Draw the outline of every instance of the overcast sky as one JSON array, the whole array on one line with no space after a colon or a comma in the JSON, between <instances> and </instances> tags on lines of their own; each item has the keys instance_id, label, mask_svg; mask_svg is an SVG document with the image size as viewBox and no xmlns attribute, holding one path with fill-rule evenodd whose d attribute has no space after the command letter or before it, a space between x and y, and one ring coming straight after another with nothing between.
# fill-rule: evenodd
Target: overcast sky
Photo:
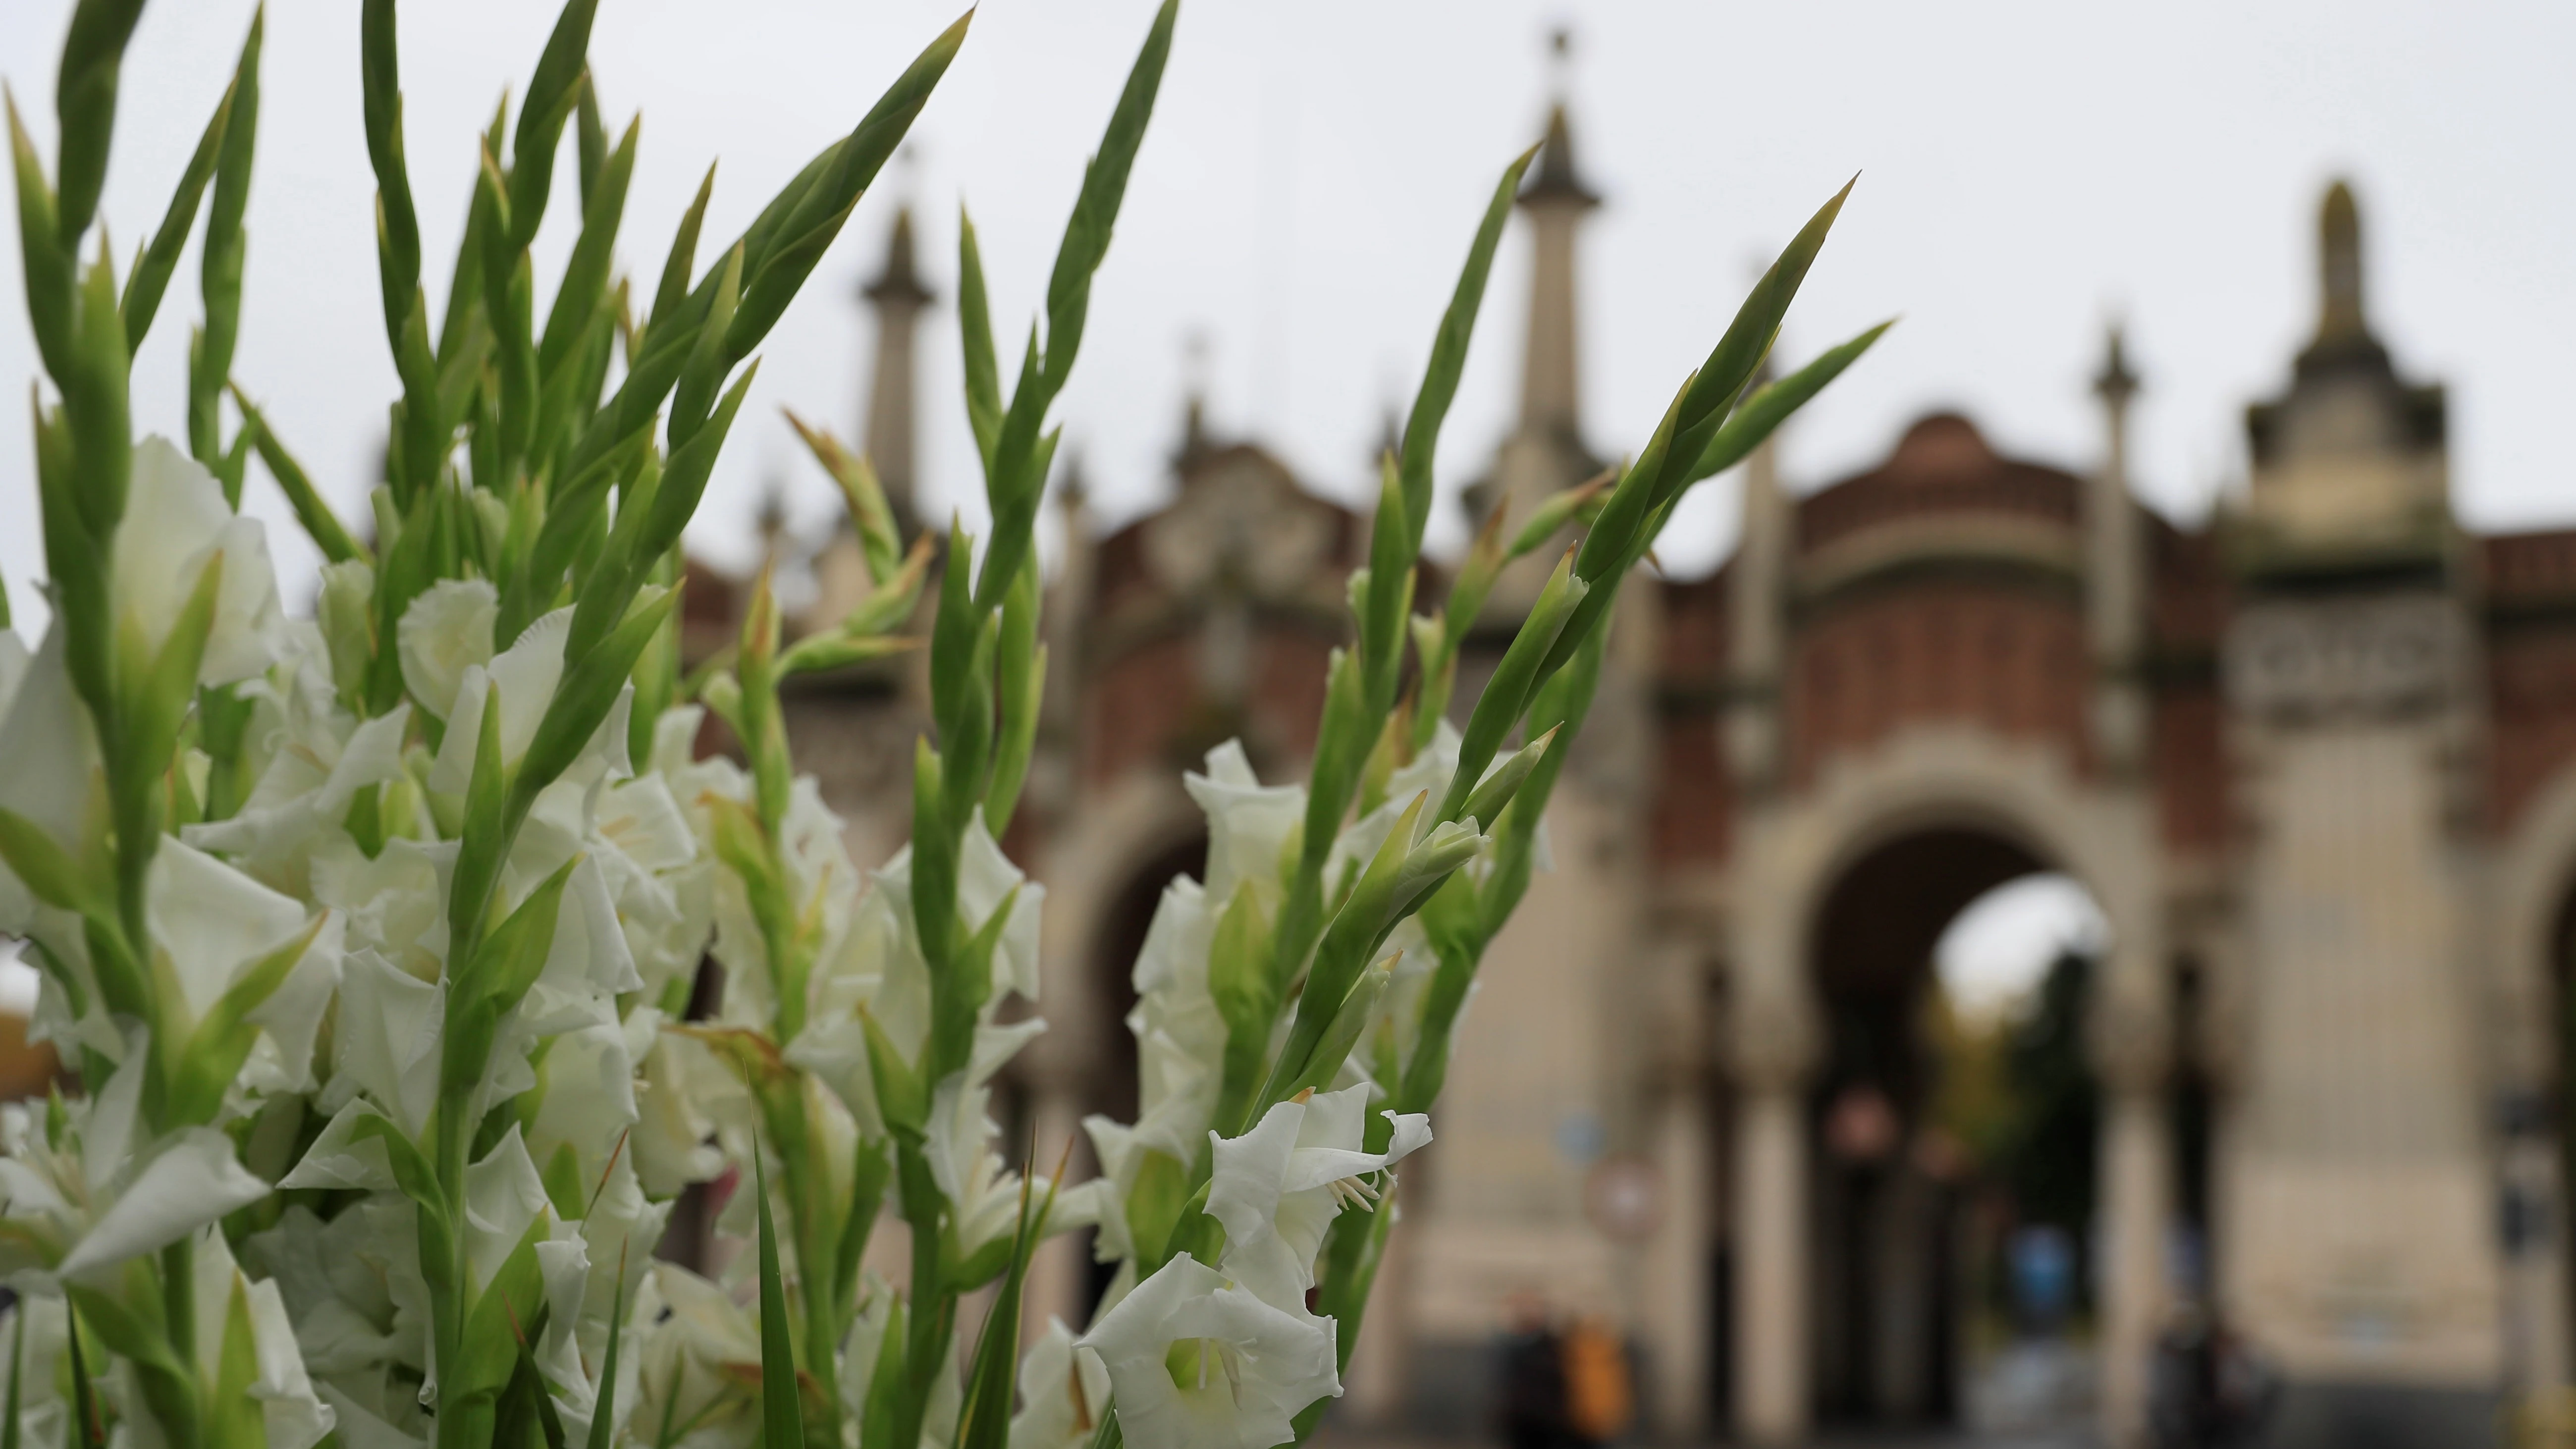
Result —
<instances>
[{"instance_id":1,"label":"overcast sky","mask_svg":"<svg viewBox=\"0 0 2576 1449\"><path fill-rule=\"evenodd\" d=\"M1910 418L1933 406L1964 406L2002 447L2080 467L2099 430L2086 385L2108 316L2125 316L2144 378L2138 482L2159 508L2193 517L2241 470L2240 406L2276 386L2314 317L2314 204L2329 177L2350 173L2362 198L2373 318L2407 371L2450 383L2459 510L2485 528L2576 521L2576 482L2560 419L2576 385L2576 87L2576 6L2355 3L1724 4L1677 0L1191 0L1061 417L1107 512L1133 513L1163 488L1194 333L1206 334L1212 419L1276 446L1319 491L1354 497L1388 404L1409 389L1479 206L1502 162L1536 136L1553 86L1544 38L1560 22L1576 34L1566 88L1582 167L1607 200L1582 239L1586 425L1598 451L1634 448L1769 251L1854 170L1862 181L1784 336L1791 361L1892 312L1906 321L1795 428L1786 454L1793 483L1811 488L1879 456ZM893 204L917 202L931 283L950 295L958 200L974 207L1006 341L1030 313L1090 148L1152 9L1149 0L993 0L915 130L915 156L887 172L778 331L695 540L707 555L741 561L764 477L784 477L799 518L820 527L833 497L776 416L781 403L855 433L869 335L852 289L876 265ZM356 509L395 385L380 333L351 0L272 0L238 375L341 503ZM845 129L952 11L924 0L603 0L591 54L611 123L647 110L623 253L649 275L707 162L722 158L709 238L729 237L805 158ZM552 13L526 0L441 0L404 11L408 146L436 279L464 207L474 132L535 59ZM164 0L146 13L132 50L106 208L120 256L144 236L224 83L249 0ZM1474 477L1510 420L1526 284L1524 238L1513 233L1440 463L1444 487ZM940 310L926 339L925 468L934 512L973 490L951 313ZM54 0L0 4L0 65L51 157L51 72L69 5ZM23 612L40 569L24 407L0 409L0 572ZM138 369L137 425L177 433L185 332L196 311L192 253ZM14 227L0 227L0 383L21 389L36 370L19 291ZM1724 483L1678 520L1662 556L1685 571L1713 565L1732 531ZM541 289L568 243L570 207L551 210ZM309 572L311 552L289 537L275 546L290 574ZM284 519L264 479L250 506Z\"/></svg>"}]
</instances>

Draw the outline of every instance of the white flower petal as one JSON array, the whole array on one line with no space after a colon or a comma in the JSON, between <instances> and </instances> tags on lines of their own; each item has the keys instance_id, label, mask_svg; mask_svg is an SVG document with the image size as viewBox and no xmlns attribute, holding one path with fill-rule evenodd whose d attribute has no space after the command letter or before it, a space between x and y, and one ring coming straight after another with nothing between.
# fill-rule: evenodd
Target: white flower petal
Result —
<instances>
[{"instance_id":1,"label":"white flower petal","mask_svg":"<svg viewBox=\"0 0 2576 1449\"><path fill-rule=\"evenodd\" d=\"M135 445L125 508L112 542L112 591L119 627L156 655L212 560L222 557L213 626L202 659L198 682L212 687L249 679L283 656L283 618L261 527L256 521L234 515L212 473L157 435Z\"/></svg>"},{"instance_id":2,"label":"white flower petal","mask_svg":"<svg viewBox=\"0 0 2576 1449\"><path fill-rule=\"evenodd\" d=\"M76 1277L161 1248L239 1208L268 1196L269 1186L241 1168L229 1139L213 1128L189 1128L155 1154L56 1269L62 1278Z\"/></svg>"},{"instance_id":3,"label":"white flower petal","mask_svg":"<svg viewBox=\"0 0 2576 1449\"><path fill-rule=\"evenodd\" d=\"M424 710L443 721L450 717L466 670L489 664L493 658L498 596L493 584L479 579L434 582L407 606L397 628L399 658L405 686Z\"/></svg>"}]
</instances>

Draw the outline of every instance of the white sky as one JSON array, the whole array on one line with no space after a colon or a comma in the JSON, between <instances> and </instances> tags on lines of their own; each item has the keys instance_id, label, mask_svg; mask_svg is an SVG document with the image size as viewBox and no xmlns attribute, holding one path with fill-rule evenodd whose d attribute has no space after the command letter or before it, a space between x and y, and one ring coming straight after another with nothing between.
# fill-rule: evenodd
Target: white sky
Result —
<instances>
[{"instance_id":1,"label":"white sky","mask_svg":"<svg viewBox=\"0 0 2576 1449\"><path fill-rule=\"evenodd\" d=\"M2152 501L2190 515L2240 469L2239 407L2277 384L2312 319L2313 207L2328 176L2350 171L2363 197L2373 314L2406 368L2451 383L2459 507L2482 527L2576 519L2558 412L2575 387L2576 97L2576 6L2295 1L2107 6L2043 3L1709 5L1678 0L1191 0L1062 418L1107 511L1131 512L1152 500L1177 429L1186 337L1208 334L1214 420L1272 442L1321 490L1356 494L1387 403L1409 389L1479 205L1501 163L1536 134L1550 85L1542 39L1560 21L1579 36L1569 83L1582 165L1608 200L1584 239L1587 421L1596 449L1633 448L1721 325L1763 255L1855 169L1865 175L1783 341L1792 361L1894 311L1906 322L1796 428L1787 462L1804 487L1874 459L1926 407L1963 404L2002 445L2080 466L2097 432L2086 387L2106 316L2125 315L2145 380L2138 473ZM917 128L917 159L879 185L767 347L768 362L709 502L697 546L738 561L763 475L787 474L800 519L823 522L832 497L775 415L780 403L854 431L868 339L852 301L899 195L921 202L927 271L950 294L957 199L975 206L1006 344L1031 311L1087 154L1151 10L1150 0L993 0ZM624 252L649 277L706 162L722 157L708 251L735 233L782 179L860 114L955 1L605 0L592 57L611 123L648 109ZM380 335L350 0L273 0L239 375L342 504L356 508L394 384ZM417 0L405 10L408 143L435 279L461 218L474 132L539 50L553 7L520 0ZM121 256L145 236L224 82L250 0L165 0L147 12L133 48L107 208ZM1515 232L1441 460L1444 486L1473 477L1509 421L1527 264ZM924 472L942 499L972 491L951 313L940 311L926 347ZM0 406L0 572L24 616L40 571L24 407ZM0 4L0 65L51 157L51 75L67 3ZM196 311L191 256L138 367L138 424L177 432L185 333ZM11 225L0 225L0 388L33 377ZM1678 519L1662 555L1683 570L1712 564L1732 531L1723 483ZM559 195L546 243L558 260L571 230ZM278 540L290 577L311 567L301 540ZM284 519L267 482L252 483L254 509Z\"/></svg>"},{"instance_id":2,"label":"white sky","mask_svg":"<svg viewBox=\"0 0 2576 1449\"><path fill-rule=\"evenodd\" d=\"M2052 873L2025 877L1999 886L1969 904L1948 926L1934 947L1934 973L1955 1007L1965 1015L1989 1020L2023 1002L2063 951L2098 952L2108 944L2107 924L2089 893L2070 876Z\"/></svg>"}]
</instances>

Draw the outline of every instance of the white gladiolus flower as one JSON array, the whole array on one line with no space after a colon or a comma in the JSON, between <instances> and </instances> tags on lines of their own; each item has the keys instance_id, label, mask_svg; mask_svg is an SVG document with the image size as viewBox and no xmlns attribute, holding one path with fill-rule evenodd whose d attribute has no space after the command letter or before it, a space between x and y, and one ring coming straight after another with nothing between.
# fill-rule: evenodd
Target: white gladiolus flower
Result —
<instances>
[{"instance_id":1,"label":"white gladiolus flower","mask_svg":"<svg viewBox=\"0 0 2576 1449\"><path fill-rule=\"evenodd\" d=\"M494 653L494 631L498 615L498 593L491 583L480 579L448 579L435 582L407 605L397 628L399 660L405 687L425 711L442 720L450 719L467 670L491 665Z\"/></svg>"},{"instance_id":2,"label":"white gladiolus flower","mask_svg":"<svg viewBox=\"0 0 2576 1449\"><path fill-rule=\"evenodd\" d=\"M75 1405L60 1387L69 1380L69 1316L66 1300L52 1296L22 1296L0 1315L0 1344L9 1346L0 1353L0 1395L15 1395L18 1405L18 1430L23 1443L43 1445L79 1443Z\"/></svg>"},{"instance_id":3,"label":"white gladiolus flower","mask_svg":"<svg viewBox=\"0 0 2576 1449\"><path fill-rule=\"evenodd\" d=\"M1302 821L1306 808L1306 790L1301 786L1261 786L1239 740L1228 740L1205 756L1206 774L1185 774L1184 785L1209 818L1209 843L1205 886L1212 900L1231 901L1238 882L1251 881L1268 892L1265 908L1277 908L1282 854L1290 837Z\"/></svg>"},{"instance_id":4,"label":"white gladiolus flower","mask_svg":"<svg viewBox=\"0 0 2576 1449\"><path fill-rule=\"evenodd\" d=\"M289 691L281 742L240 811L229 819L186 826L180 836L194 847L227 855L271 882L289 887L300 884L299 866L326 833L338 829L359 790L387 782L403 773L402 745L409 718L408 708L361 722L300 690Z\"/></svg>"},{"instance_id":5,"label":"white gladiolus flower","mask_svg":"<svg viewBox=\"0 0 2576 1449\"><path fill-rule=\"evenodd\" d=\"M498 734L504 765L516 767L530 746L566 670L564 653L574 611L564 607L537 619L512 645L485 664L467 664L461 673L450 713L453 724L444 735L427 783L433 791L461 794L469 786L478 752L486 695L499 691ZM632 685L625 688L580 755L556 782L579 786L632 773L627 758L627 722L632 696Z\"/></svg>"},{"instance_id":6,"label":"white gladiolus flower","mask_svg":"<svg viewBox=\"0 0 2576 1449\"><path fill-rule=\"evenodd\" d=\"M105 786L96 742L67 672L65 631L58 618L32 657L23 658L14 635L9 636L12 659L5 699L0 699L0 782L0 806L32 823L76 859L89 839L105 830ZM85 960L77 919L40 904L4 863L0 863L0 933L32 937L60 957L78 954Z\"/></svg>"},{"instance_id":7,"label":"white gladiolus flower","mask_svg":"<svg viewBox=\"0 0 2576 1449\"><path fill-rule=\"evenodd\" d=\"M245 1239L243 1256L277 1286L300 1343L307 1370L329 1387L380 1372L391 1363L417 1372L426 1367L426 1342L416 1244L416 1210L408 1200L388 1193L358 1204L323 1222L302 1205L286 1207L275 1227Z\"/></svg>"},{"instance_id":8,"label":"white gladiolus flower","mask_svg":"<svg viewBox=\"0 0 2576 1449\"><path fill-rule=\"evenodd\" d=\"M283 618L262 530L256 521L237 516L226 502L220 482L201 465L157 435L134 447L126 505L112 543L112 590L120 648L141 648L146 659L156 657L211 561L222 558L213 625L200 665L198 683L216 687L251 678L283 655Z\"/></svg>"},{"instance_id":9,"label":"white gladiolus flower","mask_svg":"<svg viewBox=\"0 0 2576 1449\"><path fill-rule=\"evenodd\" d=\"M1125 1443L1135 1449L1265 1449L1294 1440L1293 1417L1312 1402L1341 1394L1332 1321L1276 1307L1214 1269L1182 1254L1136 1287L1077 1342L1099 1355L1111 1381Z\"/></svg>"},{"instance_id":10,"label":"white gladiolus flower","mask_svg":"<svg viewBox=\"0 0 2576 1449\"><path fill-rule=\"evenodd\" d=\"M181 841L164 840L152 859L147 914L155 946L167 962L185 1012L164 1019L169 1030L184 1031L205 1016L253 966L290 945L308 925L303 905ZM313 1087L311 1063L316 1036L342 970L342 930L337 918L325 915L282 980L247 1012L247 1020L263 1029L242 1075L242 1085L259 1092L299 1092Z\"/></svg>"},{"instance_id":11,"label":"white gladiolus flower","mask_svg":"<svg viewBox=\"0 0 2576 1449\"><path fill-rule=\"evenodd\" d=\"M423 842L396 837L371 858L344 834L334 834L317 846L308 858L309 889L315 901L346 920L349 950L374 950L389 963L421 980L435 980L446 955L445 880L459 849L454 842Z\"/></svg>"},{"instance_id":12,"label":"white gladiolus flower","mask_svg":"<svg viewBox=\"0 0 2576 1449\"><path fill-rule=\"evenodd\" d=\"M269 1186L240 1166L229 1137L210 1127L189 1128L155 1140L141 1140L140 1099L148 1059L138 1040L95 1098L65 1104L59 1131L24 1103L0 1108L0 1217L13 1231L0 1236L0 1262L22 1286L78 1279L170 1245L235 1210L269 1195Z\"/></svg>"},{"instance_id":13,"label":"white gladiolus flower","mask_svg":"<svg viewBox=\"0 0 2576 1449\"><path fill-rule=\"evenodd\" d=\"M1206 1211L1226 1229L1228 1245L1221 1259L1223 1269L1271 1304L1303 1306L1305 1292L1315 1286L1314 1259L1333 1220L1348 1205L1372 1206L1380 1193L1365 1181L1431 1141L1427 1115L1385 1113L1394 1128L1387 1152L1364 1151L1364 1113L1371 1089L1366 1083L1272 1106L1249 1132L1230 1140L1211 1134L1214 1162Z\"/></svg>"},{"instance_id":14,"label":"white gladiolus flower","mask_svg":"<svg viewBox=\"0 0 2576 1449\"><path fill-rule=\"evenodd\" d=\"M1082 1449L1090 1443L1109 1398L1110 1376L1095 1352L1077 1348L1075 1338L1060 1320L1050 1316L1046 1332L1028 1347L1021 1361L1017 1378L1021 1408L1009 1425L1009 1449Z\"/></svg>"},{"instance_id":15,"label":"white gladiolus flower","mask_svg":"<svg viewBox=\"0 0 2576 1449\"><path fill-rule=\"evenodd\" d=\"M1021 1203L1022 1179L990 1145L998 1129L988 1116L991 1077L1024 1045L1045 1030L1044 1021L1032 1018L1006 1026L978 1026L969 1067L944 1079L934 1090L924 1152L933 1179L953 1206L960 1253L969 1254L1016 1231ZM1087 1184L1057 1192L1041 1225L1045 1237L1093 1225L1096 1220L1095 1196ZM1044 1202L1045 1186L1037 1184L1031 1212Z\"/></svg>"},{"instance_id":16,"label":"white gladiolus flower","mask_svg":"<svg viewBox=\"0 0 2576 1449\"><path fill-rule=\"evenodd\" d=\"M725 1153L709 1141L717 1126L714 1108L719 1100L748 1098L740 1079L727 1072L697 1040L662 1031L660 1012L640 1006L629 1019L630 1032L646 1034L636 1086L637 1124L628 1139L628 1150L645 1190L657 1196L673 1196L691 1183L710 1180L725 1171Z\"/></svg>"},{"instance_id":17,"label":"white gladiolus flower","mask_svg":"<svg viewBox=\"0 0 2576 1449\"><path fill-rule=\"evenodd\" d=\"M640 1342L642 1369L631 1424L674 1426L693 1449L748 1449L761 1435L757 1401L760 1360L757 1322L720 1286L672 1262L653 1262L650 1279L670 1313Z\"/></svg>"},{"instance_id":18,"label":"white gladiolus flower","mask_svg":"<svg viewBox=\"0 0 2576 1449\"><path fill-rule=\"evenodd\" d=\"M194 1278L195 1344L200 1376L213 1383L220 1364L247 1348L256 1367L246 1394L259 1404L267 1449L311 1449L335 1428L335 1411L316 1396L277 1282L249 1280L238 1268L221 1230L210 1225L196 1235L191 1261ZM242 1324L231 1321L237 1294L249 1329L249 1344L237 1341Z\"/></svg>"}]
</instances>

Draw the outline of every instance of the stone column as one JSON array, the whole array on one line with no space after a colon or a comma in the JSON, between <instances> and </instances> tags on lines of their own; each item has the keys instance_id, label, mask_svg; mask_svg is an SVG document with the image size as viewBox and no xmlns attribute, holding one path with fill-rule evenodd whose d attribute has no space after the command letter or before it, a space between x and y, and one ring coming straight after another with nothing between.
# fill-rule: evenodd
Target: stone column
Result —
<instances>
[{"instance_id":1,"label":"stone column","mask_svg":"<svg viewBox=\"0 0 2576 1449\"><path fill-rule=\"evenodd\" d=\"M1790 1445L1803 1439L1809 1414L1807 1318L1809 1279L1806 1223L1808 1158L1802 1092L1794 1078L1742 1082L1737 1107L1734 1260L1734 1395L1737 1437L1753 1445Z\"/></svg>"},{"instance_id":2,"label":"stone column","mask_svg":"<svg viewBox=\"0 0 2576 1449\"><path fill-rule=\"evenodd\" d=\"M2167 1310L2165 1242L2172 1195L2170 1134L2164 1092L2169 1056L2169 1026L2159 998L2137 990L2142 972L2115 962L2103 980L2104 994L2093 1009L2091 1048L2102 1087L2098 1169L2100 1372L2103 1441L2111 1449L2132 1449L2145 1443L2147 1396L2154 1344Z\"/></svg>"},{"instance_id":3,"label":"stone column","mask_svg":"<svg viewBox=\"0 0 2576 1449\"><path fill-rule=\"evenodd\" d=\"M1642 1257L1650 1267L1640 1287L1644 1302L1640 1325L1654 1349L1652 1425L1663 1439L1696 1443L1709 1435L1710 1299L1709 1151L1711 1130L1703 1081L1695 1076L1675 1084L1663 1095L1650 1146L1662 1178L1662 1211Z\"/></svg>"},{"instance_id":4,"label":"stone column","mask_svg":"<svg viewBox=\"0 0 2576 1449\"><path fill-rule=\"evenodd\" d=\"M1044 1331L1050 1316L1060 1318L1077 1334L1085 1328L1090 1305L1082 1300L1091 1276L1085 1252L1089 1234L1069 1231L1047 1239L1035 1250L1026 1284L1022 1320L1024 1341ZM1089 1162L1089 1146L1080 1126L1080 1111L1075 1097L1060 1083L1043 1077L1034 1087L1033 1113L1038 1150L1035 1160L1050 1168L1068 1140L1075 1140L1073 1157L1078 1165ZM1089 1177L1089 1170L1073 1170L1066 1173L1068 1183Z\"/></svg>"},{"instance_id":5,"label":"stone column","mask_svg":"<svg viewBox=\"0 0 2576 1449\"><path fill-rule=\"evenodd\" d=\"M1407 1360L1410 1344L1408 1275L1409 1243L1413 1233L1429 1223L1407 1224L1399 1206L1379 1208L1399 1213L1376 1274L1349 1367L1344 1376L1346 1395L1339 1416L1344 1423L1390 1429L1402 1427L1407 1407L1406 1391L1411 1379Z\"/></svg>"},{"instance_id":6,"label":"stone column","mask_svg":"<svg viewBox=\"0 0 2576 1449\"><path fill-rule=\"evenodd\" d=\"M2568 1286L2564 1253L2566 1204L2556 1139L2541 1128L2541 1096L2536 1090L2516 1093L2506 1113L2509 1119L2501 1156L2506 1213L2506 1298L2509 1316L2507 1366L2513 1388L2527 1394L2565 1388L2570 1383L2567 1326Z\"/></svg>"}]
</instances>

